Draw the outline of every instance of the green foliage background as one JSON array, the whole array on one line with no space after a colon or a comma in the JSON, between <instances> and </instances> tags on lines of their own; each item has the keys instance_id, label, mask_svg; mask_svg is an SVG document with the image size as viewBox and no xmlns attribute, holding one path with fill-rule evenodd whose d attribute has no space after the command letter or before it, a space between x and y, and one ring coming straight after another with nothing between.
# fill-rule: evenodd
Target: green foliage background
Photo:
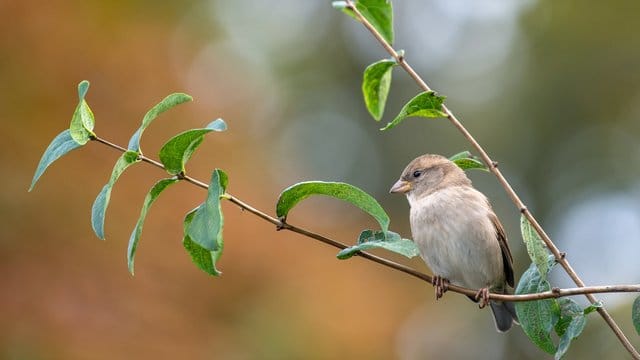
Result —
<instances>
[{"instance_id":1,"label":"green foliage background","mask_svg":"<svg viewBox=\"0 0 640 360\"><path fill-rule=\"evenodd\" d=\"M95 241L90 222L91 203L107 180L118 154L93 142L56 163L39 182L33 195L26 195L33 171L46 144L67 125L78 101L72 90L81 79L93 80L87 97L96 118L96 132L124 146L148 108L173 91L184 91L196 99L165 114L145 133L144 154L153 156L168 138L186 129L199 128L218 117L226 119L230 129L222 136L209 136L190 162L190 174L206 182L214 168L226 169L231 179L229 191L270 212L281 189L298 181L320 179L349 182L376 196L392 217L391 229L409 238L407 205L403 199L385 194L408 160L424 152L449 154L468 147L451 126L440 119L409 119L388 133L380 133L361 102L360 83L365 66L386 56L364 35L354 52L354 34L364 30L329 6L319 6L293 38L268 28L297 23L294 10L267 12L260 1L238 1L228 6L196 0L177 3L74 1L0 3L0 134L0 160L4 164L0 195L0 270L4 274L0 302L0 357L84 359L190 357L251 358L376 358L441 356L537 359L543 356L518 329L502 336L492 332L490 316L460 296L450 295L435 304L431 288L408 277L357 259L340 263L333 250L293 234L276 233L273 227L226 205L224 277L212 278L195 269L182 247L183 215L204 200L205 192L182 183L167 190L150 211L136 261L136 277L130 278L123 255L146 193L165 173L138 164L124 174L114 189L106 221L106 242ZM640 25L634 20L640 6L627 0L589 4L540 0L513 19L519 32L503 62L477 75L465 77L463 70L481 60L471 57L436 68L417 67L497 160L543 224L556 224L566 208L589 195L614 191L637 195L640 100ZM375 228L375 222L351 207L319 198L300 205L288 220L353 244L362 228ZM479 171L472 175L477 186L490 196L506 227L516 258L516 273L521 275L530 263L519 238L519 217L493 179ZM621 347L594 315L582 335L571 347L567 358L597 358L622 354ZM412 81L396 70L382 125L417 93ZM407 36L416 29L403 29L402 4L396 4L396 46L406 49L409 60L430 61L426 47ZM630 300L624 307L610 309L630 337L635 336L629 317ZM238 29L267 36L243 43ZM438 29L425 22L420 26L437 38ZM472 33L481 26L470 21L462 24ZM229 13L239 26L229 31ZM424 13L439 3L425 2ZM602 239L611 246L624 239ZM495 93L487 98L488 85Z\"/></svg>"}]
</instances>

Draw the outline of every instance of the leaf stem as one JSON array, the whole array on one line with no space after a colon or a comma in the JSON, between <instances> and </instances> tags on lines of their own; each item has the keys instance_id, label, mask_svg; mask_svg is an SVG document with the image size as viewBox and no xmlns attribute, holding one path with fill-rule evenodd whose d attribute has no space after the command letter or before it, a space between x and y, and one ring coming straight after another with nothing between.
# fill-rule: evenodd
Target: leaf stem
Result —
<instances>
[{"instance_id":1,"label":"leaf stem","mask_svg":"<svg viewBox=\"0 0 640 360\"><path fill-rule=\"evenodd\" d=\"M443 105L442 108L448 119L459 131L467 140L478 153L491 172L495 175L499 182L520 212L527 218L535 230L559 263L577 286L584 288L585 284L574 270L566 259L564 254L556 246L523 202L497 167L497 163L492 160L484 149L475 139L456 117L450 109ZM346 0L347 8L353 11L358 19L371 33L376 38L383 48L387 51L418 85L423 91L432 91L431 89L418 73L407 63L404 55L400 55L381 35L375 28L362 14L354 5L352 0ZM635 359L640 359L640 354L633 346L617 324L604 307L599 307L597 310L624 346ZM583 293L593 305L599 301L590 293Z\"/></svg>"}]
</instances>

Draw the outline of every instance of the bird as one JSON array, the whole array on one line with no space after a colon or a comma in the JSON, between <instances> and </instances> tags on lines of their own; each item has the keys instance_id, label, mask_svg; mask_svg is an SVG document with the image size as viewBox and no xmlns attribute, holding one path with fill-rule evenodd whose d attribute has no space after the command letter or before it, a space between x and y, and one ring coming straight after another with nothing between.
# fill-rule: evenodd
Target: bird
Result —
<instances>
[{"instance_id":1,"label":"bird","mask_svg":"<svg viewBox=\"0 0 640 360\"><path fill-rule=\"evenodd\" d=\"M503 332L509 330L518 320L513 303L489 300L489 291L500 294L509 294L514 285L513 259L504 229L485 195L473 187L471 181L460 167L444 156L432 154L426 154L416 158L408 164L397 181L390 189L390 193L406 194L410 207L410 223L412 236L421 257L434 274L432 283L435 289L436 300L440 299L451 284L479 290L475 296L468 296L472 301L478 302L480 308L490 305L497 330Z\"/></svg>"}]
</instances>

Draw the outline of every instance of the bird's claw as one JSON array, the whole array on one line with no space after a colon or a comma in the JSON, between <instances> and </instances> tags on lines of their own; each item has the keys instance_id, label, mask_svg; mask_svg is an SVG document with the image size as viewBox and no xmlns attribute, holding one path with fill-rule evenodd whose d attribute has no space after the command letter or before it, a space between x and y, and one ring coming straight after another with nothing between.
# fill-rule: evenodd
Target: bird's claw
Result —
<instances>
[{"instance_id":1,"label":"bird's claw","mask_svg":"<svg viewBox=\"0 0 640 360\"><path fill-rule=\"evenodd\" d=\"M435 292L436 300L440 299L444 294L444 293L448 291L449 284L449 280L437 275L435 275L432 279L432 284L435 288Z\"/></svg>"},{"instance_id":2,"label":"bird's claw","mask_svg":"<svg viewBox=\"0 0 640 360\"><path fill-rule=\"evenodd\" d=\"M489 304L489 289L487 287L479 289L475 296L475 300L479 302L479 308L481 309L485 307L485 306Z\"/></svg>"}]
</instances>

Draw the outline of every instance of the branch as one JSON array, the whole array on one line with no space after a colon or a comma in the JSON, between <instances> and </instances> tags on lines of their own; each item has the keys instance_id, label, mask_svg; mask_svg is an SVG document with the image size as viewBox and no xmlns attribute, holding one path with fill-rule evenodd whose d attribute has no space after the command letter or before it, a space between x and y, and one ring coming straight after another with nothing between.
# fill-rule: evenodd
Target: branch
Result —
<instances>
[{"instance_id":1,"label":"branch","mask_svg":"<svg viewBox=\"0 0 640 360\"><path fill-rule=\"evenodd\" d=\"M467 140L478 153L483 161L488 167L490 171L494 174L514 204L530 223L559 263L578 287L585 288L584 283L566 259L526 206L497 167L497 162L493 161L484 149L474 138L450 110L444 105L441 106L448 119L459 131ZM393 48L361 13L354 4L352 0L346 0L347 8L351 10L362 24L367 28L383 47L397 62L415 81L419 87L426 91L431 91L430 87L425 82L406 61L405 57L394 50ZM640 353L636 350L604 307L599 307L597 311L603 318L632 356L636 359L640 359ZM599 302L591 293L584 293L588 300L593 304Z\"/></svg>"},{"instance_id":2,"label":"branch","mask_svg":"<svg viewBox=\"0 0 640 360\"><path fill-rule=\"evenodd\" d=\"M640 292L640 284L636 285L611 285L562 289L556 288L546 292L521 295L509 295L490 293L488 298L498 301L508 301L512 302L529 301L593 293ZM339 249L346 249L348 245L283 221L255 208L249 204L226 192L222 197L226 199L241 209L250 213L276 226L276 229L290 231L321 242ZM415 270L409 267L381 257L365 252L358 252L357 255L363 258L412 276L432 285L432 276ZM448 290L469 296L475 296L479 290L470 289L450 284ZM96 136L91 139L122 152L128 151L125 148ZM180 178L200 188L208 189L208 184L183 174ZM140 154L140 160L164 170L164 164Z\"/></svg>"}]
</instances>

